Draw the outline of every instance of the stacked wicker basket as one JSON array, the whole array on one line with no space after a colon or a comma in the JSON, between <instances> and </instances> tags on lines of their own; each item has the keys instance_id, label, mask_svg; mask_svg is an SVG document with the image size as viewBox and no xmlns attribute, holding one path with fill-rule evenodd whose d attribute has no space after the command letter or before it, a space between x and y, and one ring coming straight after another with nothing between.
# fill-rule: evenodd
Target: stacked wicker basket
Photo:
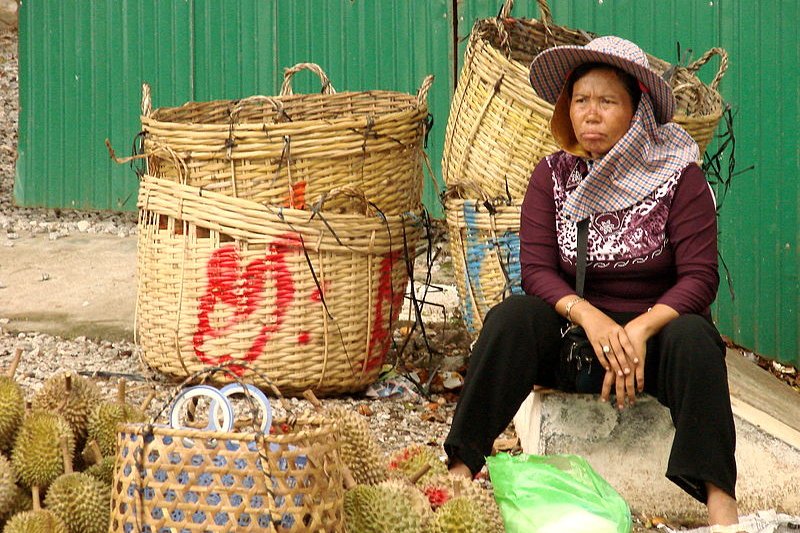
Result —
<instances>
[{"instance_id":1,"label":"stacked wicker basket","mask_svg":"<svg viewBox=\"0 0 800 533\"><path fill-rule=\"evenodd\" d=\"M553 46L586 44L594 37L585 32L554 25L547 0L537 0L541 20L510 18L514 0L506 0L498 18L476 20L468 42L463 66L452 102L446 132L442 167L447 190L444 196L451 250L463 317L470 332L476 337L488 309L512 293L520 292L519 237L519 212L531 172L543 157L559 149L548 129L553 107L535 94L528 80L529 64L540 51ZM728 65L725 50L715 47L687 67L674 66L648 55L651 66L669 78L678 104L674 121L686 129L699 145L701 157L712 137L723 112L723 102L716 89ZM696 71L715 55L720 55L720 68L710 85L706 85L697 78Z\"/></svg>"},{"instance_id":2,"label":"stacked wicker basket","mask_svg":"<svg viewBox=\"0 0 800 533\"><path fill-rule=\"evenodd\" d=\"M359 391L376 379L389 345L407 283L406 250L413 250L420 233L423 142L428 122L426 98L433 77L426 77L417 95L385 91L336 93L324 72L317 65L304 63L286 70L280 96L185 104L175 108L150 109L149 89L143 97L143 154L147 161L139 192L139 228L137 334L147 364L169 376L182 377L220 363L241 362L238 374L260 385L258 374L249 374L244 365L269 377L285 395L297 395L310 388L320 395ZM293 95L291 78L303 68L320 75L321 94Z\"/></svg>"}]
</instances>

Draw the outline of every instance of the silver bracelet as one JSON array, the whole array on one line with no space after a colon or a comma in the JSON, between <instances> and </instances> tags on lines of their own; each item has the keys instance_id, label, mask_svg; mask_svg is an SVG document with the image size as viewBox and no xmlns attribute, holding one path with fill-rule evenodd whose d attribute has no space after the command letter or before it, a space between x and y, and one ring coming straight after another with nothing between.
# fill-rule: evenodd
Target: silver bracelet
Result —
<instances>
[{"instance_id":1,"label":"silver bracelet","mask_svg":"<svg viewBox=\"0 0 800 533\"><path fill-rule=\"evenodd\" d=\"M580 302L586 300L582 297L577 296L568 302L567 303L565 309L565 314L568 321L572 324L571 313L572 307L576 304Z\"/></svg>"}]
</instances>

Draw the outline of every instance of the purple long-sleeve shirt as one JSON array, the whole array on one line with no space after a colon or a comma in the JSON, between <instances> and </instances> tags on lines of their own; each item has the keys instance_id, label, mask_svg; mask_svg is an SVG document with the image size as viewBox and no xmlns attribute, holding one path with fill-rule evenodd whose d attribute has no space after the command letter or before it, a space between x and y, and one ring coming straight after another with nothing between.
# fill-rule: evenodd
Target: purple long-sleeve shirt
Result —
<instances>
[{"instance_id":1,"label":"purple long-sleeve shirt","mask_svg":"<svg viewBox=\"0 0 800 533\"><path fill-rule=\"evenodd\" d=\"M700 167L692 163L638 203L620 211L591 215L589 229L585 297L597 307L608 311L641 313L658 302L667 305L680 313L708 313L719 283L717 264L717 229L713 194ZM532 174L521 211L520 256L523 289L526 293L536 295L553 305L564 296L575 292L576 224L560 216L564 201L588 171L585 161L562 151L543 159Z\"/></svg>"}]
</instances>

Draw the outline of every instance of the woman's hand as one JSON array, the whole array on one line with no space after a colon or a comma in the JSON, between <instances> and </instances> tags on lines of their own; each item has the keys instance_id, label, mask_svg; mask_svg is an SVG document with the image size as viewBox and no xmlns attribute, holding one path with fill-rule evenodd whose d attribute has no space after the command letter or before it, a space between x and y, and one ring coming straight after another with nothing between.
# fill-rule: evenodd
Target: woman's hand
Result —
<instances>
[{"instance_id":1,"label":"woman's hand","mask_svg":"<svg viewBox=\"0 0 800 533\"><path fill-rule=\"evenodd\" d=\"M601 392L601 398L605 401L609 400L611 386L615 385L616 391L617 409L624 410L624 401L627 396L629 405L635 404L636 393L642 393L644 389L644 374L646 354L646 344L649 333L642 327L640 322L631 321L623 328L632 348L633 355L630 359L633 368L630 373L620 376L611 371L606 371Z\"/></svg>"},{"instance_id":2,"label":"woman's hand","mask_svg":"<svg viewBox=\"0 0 800 533\"><path fill-rule=\"evenodd\" d=\"M571 305L571 317L574 323L582 326L594 350L596 357L606 371L601 397L605 401L609 401L611 386L616 385L615 390L619 404L624 405L624 397L635 398L635 390L633 384L636 367L632 360L637 356L633 345L624 328L603 312L584 300ZM571 297L566 297L557 303L557 309L561 306L565 308Z\"/></svg>"},{"instance_id":3,"label":"woman's hand","mask_svg":"<svg viewBox=\"0 0 800 533\"><path fill-rule=\"evenodd\" d=\"M635 378L639 372L639 359L636 347L638 340L630 337L627 330L605 314L596 309L597 313L588 313L584 316L582 325L599 361L606 371L601 392L601 399L609 402L612 386L614 387L618 408L623 409L626 396L632 404L635 400Z\"/></svg>"},{"instance_id":4,"label":"woman's hand","mask_svg":"<svg viewBox=\"0 0 800 533\"><path fill-rule=\"evenodd\" d=\"M632 348L632 353L629 357L633 365L633 372L622 376L607 371L604 380L601 396L604 400L608 400L612 384L616 386L617 407L623 410L625 394L631 404L635 403L635 394L644 392L645 374L646 346L648 340L659 332L667 324L679 316L675 310L668 306L661 304L656 304L653 308L631 320L623 328ZM624 395L620 395L620 390L624 390Z\"/></svg>"}]
</instances>

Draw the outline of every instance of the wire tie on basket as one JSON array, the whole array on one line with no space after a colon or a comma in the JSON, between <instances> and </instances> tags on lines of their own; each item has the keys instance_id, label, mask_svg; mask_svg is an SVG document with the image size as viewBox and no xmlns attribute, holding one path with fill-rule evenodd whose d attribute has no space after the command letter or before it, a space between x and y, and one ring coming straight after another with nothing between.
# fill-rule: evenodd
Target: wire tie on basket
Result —
<instances>
[{"instance_id":1,"label":"wire tie on basket","mask_svg":"<svg viewBox=\"0 0 800 533\"><path fill-rule=\"evenodd\" d=\"M505 201L506 205L511 205L513 201L512 202L512 197L509 186L508 176L507 175L504 179L506 197Z\"/></svg>"},{"instance_id":2,"label":"wire tie on basket","mask_svg":"<svg viewBox=\"0 0 800 533\"><path fill-rule=\"evenodd\" d=\"M311 207L311 216L308 220L313 220L317 214L321 212L322 207L324 203L327 198L329 191L326 190L320 195L315 203Z\"/></svg>"},{"instance_id":3,"label":"wire tie on basket","mask_svg":"<svg viewBox=\"0 0 800 533\"><path fill-rule=\"evenodd\" d=\"M489 200L485 200L482 205L486 208L490 215L494 215L498 212L497 211L495 207Z\"/></svg>"},{"instance_id":4,"label":"wire tie on basket","mask_svg":"<svg viewBox=\"0 0 800 533\"><path fill-rule=\"evenodd\" d=\"M226 154L226 158L230 159L232 155L232 150L235 144L233 131L234 129L234 118L231 114L229 124L229 135L225 142Z\"/></svg>"},{"instance_id":5,"label":"wire tie on basket","mask_svg":"<svg viewBox=\"0 0 800 533\"><path fill-rule=\"evenodd\" d=\"M131 157L143 155L145 153L144 146L144 141L147 134L145 131L140 131L133 139ZM137 168L134 164L134 160L132 158L130 162L130 167L135 173L139 179L149 170L147 167L147 160L145 160L141 168Z\"/></svg>"},{"instance_id":6,"label":"wire tie on basket","mask_svg":"<svg viewBox=\"0 0 800 533\"><path fill-rule=\"evenodd\" d=\"M424 127L424 139L423 146L426 150L428 147L429 135L434 125L434 118L433 114L429 112L426 117L423 123Z\"/></svg>"}]
</instances>

